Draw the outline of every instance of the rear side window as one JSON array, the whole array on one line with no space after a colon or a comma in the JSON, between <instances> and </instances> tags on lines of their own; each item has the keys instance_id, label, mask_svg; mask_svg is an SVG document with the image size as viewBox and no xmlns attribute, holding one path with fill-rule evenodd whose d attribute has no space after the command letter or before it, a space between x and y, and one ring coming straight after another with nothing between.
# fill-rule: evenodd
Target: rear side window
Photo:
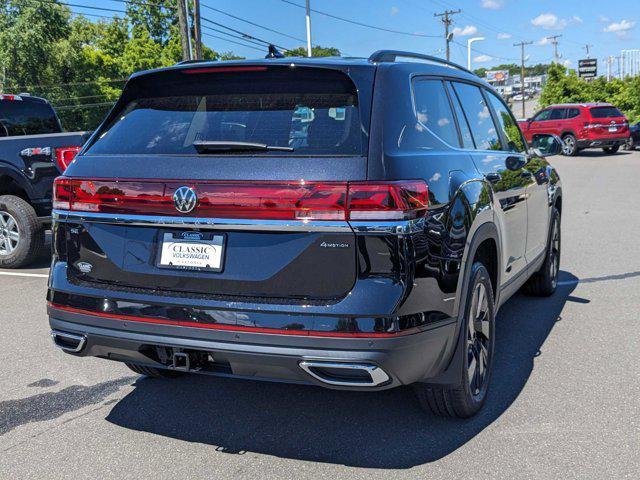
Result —
<instances>
[{"instance_id":1,"label":"rear side window","mask_svg":"<svg viewBox=\"0 0 640 480\"><path fill-rule=\"evenodd\" d=\"M565 118L569 119L578 117L580 114L580 110L577 108L569 108L567 112L567 117Z\"/></svg>"},{"instance_id":2,"label":"rear side window","mask_svg":"<svg viewBox=\"0 0 640 480\"><path fill-rule=\"evenodd\" d=\"M495 111L499 124L508 142L507 151L523 153L526 149L524 140L520 130L513 116L506 106L491 92L487 92L487 95Z\"/></svg>"},{"instance_id":3,"label":"rear side window","mask_svg":"<svg viewBox=\"0 0 640 480\"><path fill-rule=\"evenodd\" d=\"M622 117L623 115L616 107L610 106L605 106L603 107L596 107L590 108L590 113L593 118L605 118L618 117Z\"/></svg>"},{"instance_id":4,"label":"rear side window","mask_svg":"<svg viewBox=\"0 0 640 480\"><path fill-rule=\"evenodd\" d=\"M215 67L199 69L203 73L196 73L192 70L162 72L154 78L141 80L155 83L155 88L147 89L133 84L128 95L133 97L98 134L98 138L88 150L87 154L198 154L194 143L210 142L263 144L272 147L284 147L293 151L259 151L260 156L266 154L312 156L323 155L362 155L362 132L355 86L344 73L332 70L253 67L237 67L243 70L236 72L231 66L217 72ZM233 150L206 151L210 154L256 154L256 151Z\"/></svg>"},{"instance_id":5,"label":"rear side window","mask_svg":"<svg viewBox=\"0 0 640 480\"><path fill-rule=\"evenodd\" d=\"M57 133L61 131L58 120L53 109L49 104L42 101L26 100L15 100L0 100L0 137Z\"/></svg>"},{"instance_id":6,"label":"rear side window","mask_svg":"<svg viewBox=\"0 0 640 480\"><path fill-rule=\"evenodd\" d=\"M424 128L426 128L449 145L456 146L460 145L457 128L449 100L443 84L441 80L427 79L418 79L413 82L415 111L418 122L415 129L419 131Z\"/></svg>"},{"instance_id":7,"label":"rear side window","mask_svg":"<svg viewBox=\"0 0 640 480\"><path fill-rule=\"evenodd\" d=\"M565 118L565 115L566 109L560 108L555 108L557 109L552 109L551 112L549 119L552 120L560 120Z\"/></svg>"},{"instance_id":8,"label":"rear side window","mask_svg":"<svg viewBox=\"0 0 640 480\"><path fill-rule=\"evenodd\" d=\"M448 89L450 94L454 109L457 118L461 136L463 149L475 149L475 147L468 121L460 103L460 101L455 91L452 89L450 84L448 84Z\"/></svg>"},{"instance_id":9,"label":"rear side window","mask_svg":"<svg viewBox=\"0 0 640 480\"><path fill-rule=\"evenodd\" d=\"M459 97L475 142L477 150L502 150L502 146L488 106L484 97L478 87L465 83L453 82L454 88Z\"/></svg>"}]
</instances>

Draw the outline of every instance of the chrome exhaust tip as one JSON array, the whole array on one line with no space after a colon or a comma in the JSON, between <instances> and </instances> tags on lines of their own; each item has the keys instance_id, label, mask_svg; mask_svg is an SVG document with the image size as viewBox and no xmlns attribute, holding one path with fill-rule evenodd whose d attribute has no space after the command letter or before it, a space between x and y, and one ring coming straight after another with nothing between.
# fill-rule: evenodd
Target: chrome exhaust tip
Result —
<instances>
[{"instance_id":1,"label":"chrome exhaust tip","mask_svg":"<svg viewBox=\"0 0 640 480\"><path fill-rule=\"evenodd\" d=\"M365 364L313 361L305 360L299 362L299 366L307 373L319 381L326 384L338 386L355 387L375 387L390 381L389 375L381 368L375 365Z\"/></svg>"},{"instance_id":2,"label":"chrome exhaust tip","mask_svg":"<svg viewBox=\"0 0 640 480\"><path fill-rule=\"evenodd\" d=\"M84 347L86 342L86 336L84 335L77 334L55 330L51 330L51 336L55 345L65 351L73 353L77 353L81 351Z\"/></svg>"}]
</instances>

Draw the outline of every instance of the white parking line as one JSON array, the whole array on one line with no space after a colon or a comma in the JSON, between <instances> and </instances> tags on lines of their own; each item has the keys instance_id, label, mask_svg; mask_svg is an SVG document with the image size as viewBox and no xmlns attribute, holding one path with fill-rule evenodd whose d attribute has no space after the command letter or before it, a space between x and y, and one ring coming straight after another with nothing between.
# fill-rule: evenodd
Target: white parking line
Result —
<instances>
[{"instance_id":1,"label":"white parking line","mask_svg":"<svg viewBox=\"0 0 640 480\"><path fill-rule=\"evenodd\" d=\"M10 272L0 271L0 275L10 276L29 277L48 278L48 274L34 273Z\"/></svg>"}]
</instances>

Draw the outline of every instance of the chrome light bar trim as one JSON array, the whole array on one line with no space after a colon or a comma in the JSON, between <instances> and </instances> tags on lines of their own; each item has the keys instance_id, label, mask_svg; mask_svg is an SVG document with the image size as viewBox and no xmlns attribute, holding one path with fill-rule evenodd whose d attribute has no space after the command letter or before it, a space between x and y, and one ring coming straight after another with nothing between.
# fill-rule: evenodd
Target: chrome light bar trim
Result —
<instances>
[{"instance_id":1,"label":"chrome light bar trim","mask_svg":"<svg viewBox=\"0 0 640 480\"><path fill-rule=\"evenodd\" d=\"M170 216L115 214L110 213L80 212L61 210L53 210L52 217L53 221L78 223L85 222L154 227L219 230L262 231L289 231L339 233L381 234L404 235L424 231L425 225L425 218L409 220L383 221L325 221L240 219Z\"/></svg>"},{"instance_id":2,"label":"chrome light bar trim","mask_svg":"<svg viewBox=\"0 0 640 480\"><path fill-rule=\"evenodd\" d=\"M60 210L53 210L52 215L53 221L68 222L84 222L131 225L136 226L180 228L192 228L216 230L278 231L323 232L331 233L342 232L351 233L352 229L346 221L321 221L289 220L239 219L169 216L133 215L87 212L79 212Z\"/></svg>"},{"instance_id":3,"label":"chrome light bar trim","mask_svg":"<svg viewBox=\"0 0 640 480\"><path fill-rule=\"evenodd\" d=\"M319 381L326 384L341 386L360 387L375 387L387 382L390 378L386 372L381 368L375 365L333 362L325 362L304 360L299 362L299 366L310 375ZM314 372L313 368L327 368L349 370L361 370L367 372L371 378L371 382L363 382L333 379L326 377Z\"/></svg>"}]
</instances>

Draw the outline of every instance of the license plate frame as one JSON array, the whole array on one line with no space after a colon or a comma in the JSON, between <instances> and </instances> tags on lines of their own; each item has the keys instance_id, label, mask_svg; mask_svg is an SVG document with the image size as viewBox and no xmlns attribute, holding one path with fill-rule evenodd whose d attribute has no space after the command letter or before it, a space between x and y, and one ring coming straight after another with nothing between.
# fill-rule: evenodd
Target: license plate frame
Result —
<instances>
[{"instance_id":1,"label":"license plate frame","mask_svg":"<svg viewBox=\"0 0 640 480\"><path fill-rule=\"evenodd\" d=\"M227 234L219 232L179 231L173 230L161 230L158 235L157 240L157 252L155 264L157 268L181 271L190 271L220 273L224 268L227 239ZM189 264L188 259L184 259L184 263L171 263L171 254L168 250L170 244L186 246L197 246L213 248L220 253L210 253L214 256L211 264L202 264L202 262L193 262ZM187 253L193 255L203 255L197 252L175 252L172 254L181 253ZM165 247L166 242L169 242L166 250ZM174 261L181 260L178 258L174 258Z\"/></svg>"},{"instance_id":2,"label":"license plate frame","mask_svg":"<svg viewBox=\"0 0 640 480\"><path fill-rule=\"evenodd\" d=\"M614 133L618 131L617 127L608 127L608 131L611 133Z\"/></svg>"}]
</instances>

